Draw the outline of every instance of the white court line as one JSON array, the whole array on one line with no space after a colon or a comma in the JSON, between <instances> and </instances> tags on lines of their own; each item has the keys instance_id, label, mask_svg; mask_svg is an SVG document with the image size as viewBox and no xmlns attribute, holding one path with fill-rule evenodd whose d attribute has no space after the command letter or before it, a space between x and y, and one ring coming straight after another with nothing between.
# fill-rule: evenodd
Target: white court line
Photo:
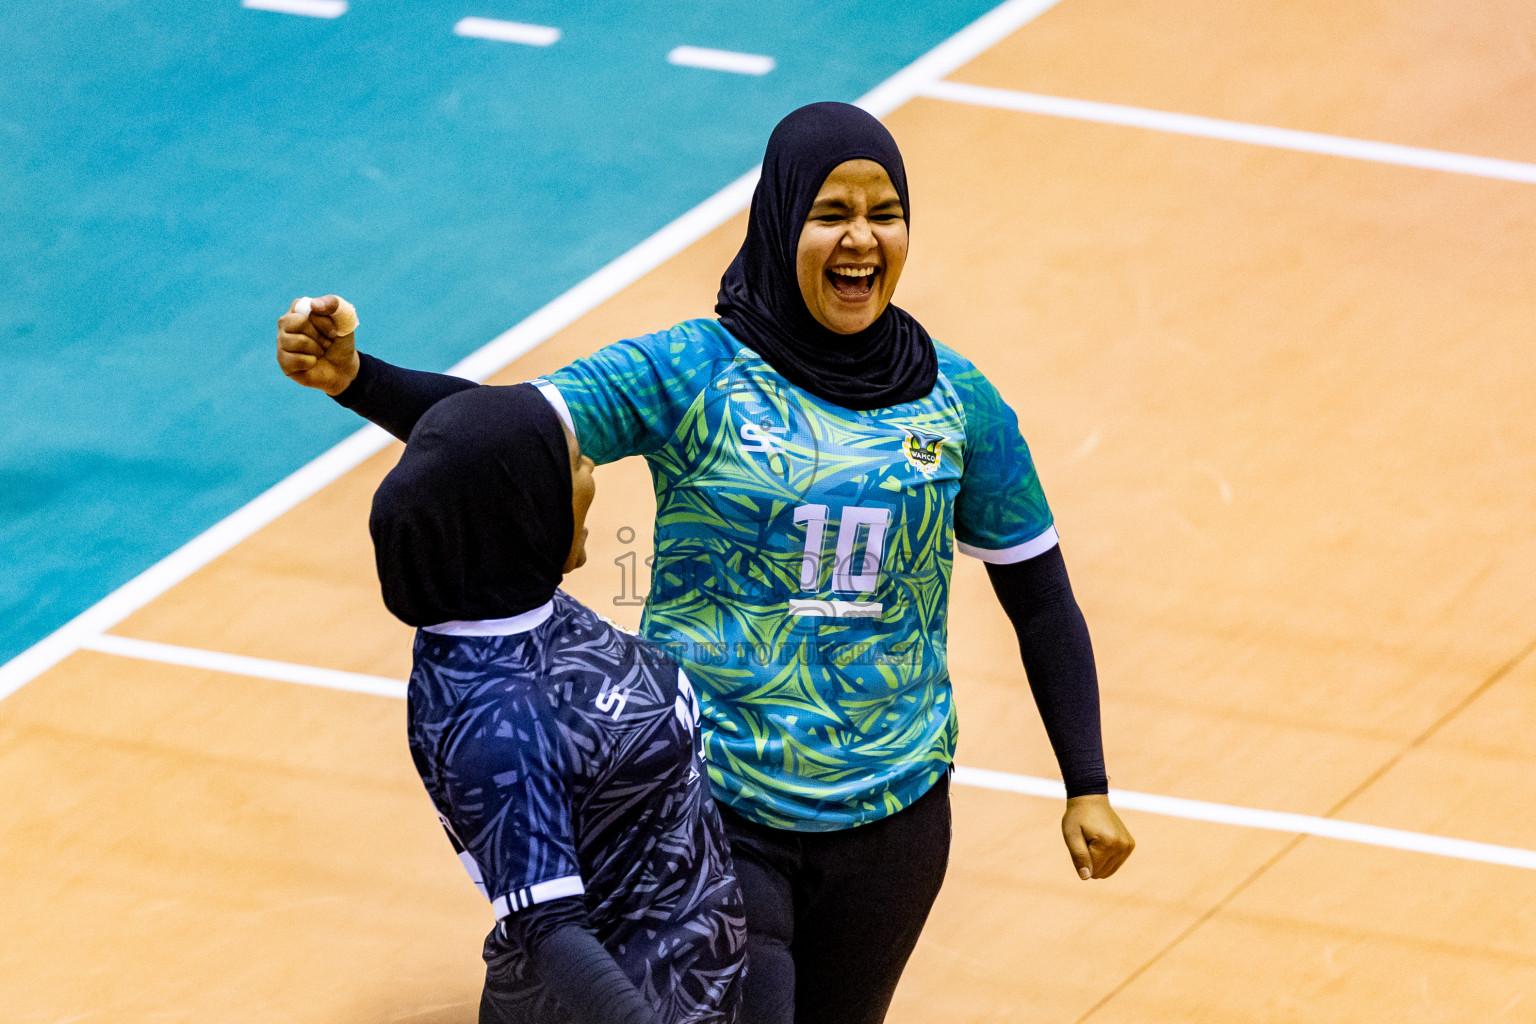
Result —
<instances>
[{"instance_id":1,"label":"white court line","mask_svg":"<svg viewBox=\"0 0 1536 1024\"><path fill-rule=\"evenodd\" d=\"M407 684L401 680L265 659L184 647L108 634L101 634L82 641L80 648L129 658L211 670L223 673L336 689L402 699L406 696Z\"/></svg>"},{"instance_id":2,"label":"white court line","mask_svg":"<svg viewBox=\"0 0 1536 1024\"><path fill-rule=\"evenodd\" d=\"M80 647L83 641L102 633L387 446L391 439L384 431L371 425L361 429L120 587L0 667L0 700L9 695ZM455 365L447 372L475 380L485 379L669 259L747 207L760 170L754 168ZM882 117L916 95L924 86L948 74L1056 4L1060 0L1007 0L865 95L857 104Z\"/></svg>"},{"instance_id":3,"label":"white court line","mask_svg":"<svg viewBox=\"0 0 1536 1024\"><path fill-rule=\"evenodd\" d=\"M1220 120L1191 115L1000 89L938 80L923 87L919 93L929 98L1051 116L1251 144L1255 145L1527 183L1536 183L1536 164L1492 158L1302 131Z\"/></svg>"},{"instance_id":4,"label":"white court line","mask_svg":"<svg viewBox=\"0 0 1536 1024\"><path fill-rule=\"evenodd\" d=\"M543 47L555 44L561 37L561 30L557 28L477 17L464 17L454 25L453 32L460 36Z\"/></svg>"},{"instance_id":5,"label":"white court line","mask_svg":"<svg viewBox=\"0 0 1536 1024\"><path fill-rule=\"evenodd\" d=\"M775 66L774 57L688 46L678 46L667 53L667 61L675 65L759 76L771 72Z\"/></svg>"},{"instance_id":6,"label":"white court line","mask_svg":"<svg viewBox=\"0 0 1536 1024\"><path fill-rule=\"evenodd\" d=\"M371 426L358 431L0 667L0 699L9 694L77 649L86 648L124 656L393 697L403 696L405 685L397 680L136 640L101 633L389 444L388 434ZM858 104L883 117L915 95L1218 138L1528 182L1536 181L1536 167L1519 163L1079 101L1054 99L937 81L1051 7L1060 0L1008 0L858 100ZM478 381L493 373L745 208L758 175L755 168L459 363L449 371ZM1189 819L1304 834L1536 870L1536 852L1335 820L1117 790L1110 793L1120 808ZM959 766L955 779L960 784L1059 799L1066 794L1058 781ZM343 0L243 0L246 7L334 18L346 11Z\"/></svg>"},{"instance_id":7,"label":"white court line","mask_svg":"<svg viewBox=\"0 0 1536 1024\"><path fill-rule=\"evenodd\" d=\"M1185 819L1307 835L1454 858L1536 870L1536 851L1469 841L1327 818L1227 805L1123 790L1110 789L1110 799L1116 808ZM960 784L1034 796L1065 799L1065 788L1059 781L982 769L956 766L955 781Z\"/></svg>"},{"instance_id":8,"label":"white court line","mask_svg":"<svg viewBox=\"0 0 1536 1024\"><path fill-rule=\"evenodd\" d=\"M348 11L348 3L344 0L242 0L242 7L251 9L329 19L338 18Z\"/></svg>"},{"instance_id":9,"label":"white court line","mask_svg":"<svg viewBox=\"0 0 1536 1024\"><path fill-rule=\"evenodd\" d=\"M1488 844L1333 819L1113 789L1109 793L1115 808L1183 819L1314 836L1452 858L1536 870L1536 851ZM408 686L400 680L102 634L82 641L80 648L133 658L221 672L403 699ZM954 780L957 784L1060 800L1066 799L1063 783L1055 780L956 765Z\"/></svg>"}]
</instances>

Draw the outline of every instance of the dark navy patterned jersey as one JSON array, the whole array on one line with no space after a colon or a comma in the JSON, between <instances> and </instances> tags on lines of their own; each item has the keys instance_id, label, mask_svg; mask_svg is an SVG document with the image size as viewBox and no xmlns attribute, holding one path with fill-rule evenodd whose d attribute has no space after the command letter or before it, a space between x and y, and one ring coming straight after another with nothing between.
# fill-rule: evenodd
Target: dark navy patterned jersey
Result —
<instances>
[{"instance_id":1,"label":"dark navy patterned jersey","mask_svg":"<svg viewBox=\"0 0 1536 1024\"><path fill-rule=\"evenodd\" d=\"M492 903L498 922L486 940L487 996L504 1019L552 1024L567 1019L531 972L526 956L499 924L507 915L548 900L583 894L593 931L644 996L672 1024L727 1024L735 1018L746 942L743 905L701 758L698 702L683 672L655 648L610 624L561 591L549 605L501 623L449 623L418 632L408 696L409 739L416 765L462 862Z\"/></svg>"}]
</instances>

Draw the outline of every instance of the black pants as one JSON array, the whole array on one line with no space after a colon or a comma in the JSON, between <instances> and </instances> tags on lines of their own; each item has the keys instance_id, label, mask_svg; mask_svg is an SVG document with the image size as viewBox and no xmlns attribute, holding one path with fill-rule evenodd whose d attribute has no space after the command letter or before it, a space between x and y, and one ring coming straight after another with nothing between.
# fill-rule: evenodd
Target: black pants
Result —
<instances>
[{"instance_id":1,"label":"black pants","mask_svg":"<svg viewBox=\"0 0 1536 1024\"><path fill-rule=\"evenodd\" d=\"M947 772L926 794L903 811L870 824L834 832L795 832L758 825L721 806L722 814L746 903L748 961L741 1024L880 1024L941 885L946 870L951 833Z\"/></svg>"}]
</instances>

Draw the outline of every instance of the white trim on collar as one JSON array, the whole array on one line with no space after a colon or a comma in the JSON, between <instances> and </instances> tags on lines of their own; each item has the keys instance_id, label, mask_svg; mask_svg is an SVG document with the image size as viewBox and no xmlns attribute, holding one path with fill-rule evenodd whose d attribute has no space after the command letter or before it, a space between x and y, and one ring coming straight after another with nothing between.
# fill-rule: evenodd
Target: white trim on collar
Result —
<instances>
[{"instance_id":1,"label":"white trim on collar","mask_svg":"<svg viewBox=\"0 0 1536 1024\"><path fill-rule=\"evenodd\" d=\"M487 620L457 620L420 627L425 631L441 634L459 636L502 636L529 632L537 628L552 616L555 601L551 600L540 607L506 618Z\"/></svg>"}]
</instances>

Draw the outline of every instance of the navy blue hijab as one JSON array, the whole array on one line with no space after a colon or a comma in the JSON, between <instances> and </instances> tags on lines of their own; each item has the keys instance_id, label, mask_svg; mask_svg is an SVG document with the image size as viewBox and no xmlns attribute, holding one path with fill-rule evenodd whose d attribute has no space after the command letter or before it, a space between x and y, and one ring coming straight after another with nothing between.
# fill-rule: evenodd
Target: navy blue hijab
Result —
<instances>
[{"instance_id":1,"label":"navy blue hijab","mask_svg":"<svg viewBox=\"0 0 1536 1024\"><path fill-rule=\"evenodd\" d=\"M376 490L369 522L384 601L394 615L413 627L459 620L501 619L528 611L548 602L559 585L574 535L571 464L565 433L551 405L531 384L506 387L479 386L453 394L434 404L413 427L404 454Z\"/></svg>"},{"instance_id":2,"label":"navy blue hijab","mask_svg":"<svg viewBox=\"0 0 1536 1024\"><path fill-rule=\"evenodd\" d=\"M715 309L723 326L794 385L835 404L860 411L919 400L932 391L937 377L937 358L933 343L921 324L904 310L890 304L870 327L851 336L832 332L814 319L801 297L796 270L796 251L803 224L828 173L845 161L869 158L884 167L901 200L904 216L910 224L910 205L903 163L894 139L879 121L860 108L845 103L823 102L801 107L782 119L770 136L759 181L752 200L746 239L722 279Z\"/></svg>"}]
</instances>

